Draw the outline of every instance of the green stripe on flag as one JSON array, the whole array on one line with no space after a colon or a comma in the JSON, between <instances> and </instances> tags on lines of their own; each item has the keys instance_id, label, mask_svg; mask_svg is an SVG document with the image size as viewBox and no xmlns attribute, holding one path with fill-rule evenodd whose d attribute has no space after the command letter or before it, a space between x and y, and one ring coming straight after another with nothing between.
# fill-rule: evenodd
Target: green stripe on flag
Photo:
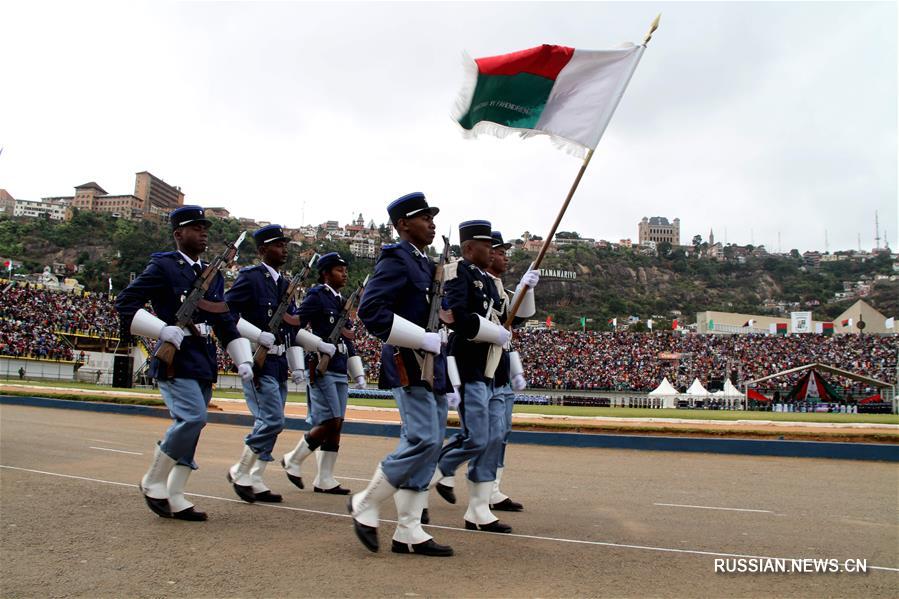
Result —
<instances>
[{"instance_id":1,"label":"green stripe on flag","mask_svg":"<svg viewBox=\"0 0 899 599\"><path fill-rule=\"evenodd\" d=\"M462 127L469 130L480 121L488 121L509 127L524 128L534 128L542 113L554 83L551 79L527 73L519 73L511 76L501 75L487 75L479 74L475 92L468 111L459 121Z\"/></svg>"}]
</instances>

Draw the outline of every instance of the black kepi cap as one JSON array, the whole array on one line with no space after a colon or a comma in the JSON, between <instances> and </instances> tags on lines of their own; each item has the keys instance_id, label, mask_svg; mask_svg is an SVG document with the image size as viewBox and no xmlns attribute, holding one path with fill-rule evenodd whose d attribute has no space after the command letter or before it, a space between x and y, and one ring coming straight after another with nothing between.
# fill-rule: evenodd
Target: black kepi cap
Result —
<instances>
[{"instance_id":1,"label":"black kepi cap","mask_svg":"<svg viewBox=\"0 0 899 599\"><path fill-rule=\"evenodd\" d=\"M200 222L204 224L208 227L212 224L210 220L206 218L204 210L201 206L193 205L184 205L172 211L169 215L169 219L173 230L179 227Z\"/></svg>"},{"instance_id":2,"label":"black kepi cap","mask_svg":"<svg viewBox=\"0 0 899 599\"><path fill-rule=\"evenodd\" d=\"M470 220L464 222L459 225L460 243L470 240L484 240L494 242L491 233L491 222L484 220Z\"/></svg>"},{"instance_id":3,"label":"black kepi cap","mask_svg":"<svg viewBox=\"0 0 899 599\"><path fill-rule=\"evenodd\" d=\"M277 224L272 224L263 227L254 232L253 235L257 247L267 243L283 240L289 240L290 238L284 234L283 227Z\"/></svg>"},{"instance_id":4,"label":"black kepi cap","mask_svg":"<svg viewBox=\"0 0 899 599\"><path fill-rule=\"evenodd\" d=\"M511 248L512 243L505 243L502 236L501 232L495 230L491 232L491 236L493 241L492 246L493 249L500 248L507 249Z\"/></svg>"},{"instance_id":5,"label":"black kepi cap","mask_svg":"<svg viewBox=\"0 0 899 599\"><path fill-rule=\"evenodd\" d=\"M429 206L423 193L419 192L414 192L403 196L395 200L388 205L387 210L392 223L396 224L400 218L409 218L425 212L429 212L433 216L439 212L439 208Z\"/></svg>"},{"instance_id":6,"label":"black kepi cap","mask_svg":"<svg viewBox=\"0 0 899 599\"><path fill-rule=\"evenodd\" d=\"M319 272L323 272L337 266L346 266L347 262L336 252L330 252L319 257L316 266Z\"/></svg>"}]
</instances>

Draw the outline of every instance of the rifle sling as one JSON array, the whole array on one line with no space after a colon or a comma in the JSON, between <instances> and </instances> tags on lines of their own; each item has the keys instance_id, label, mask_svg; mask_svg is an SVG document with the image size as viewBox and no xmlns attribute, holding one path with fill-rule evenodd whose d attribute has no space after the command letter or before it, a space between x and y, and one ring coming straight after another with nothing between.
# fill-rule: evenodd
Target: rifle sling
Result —
<instances>
[{"instance_id":1,"label":"rifle sling","mask_svg":"<svg viewBox=\"0 0 899 599\"><path fill-rule=\"evenodd\" d=\"M197 308L206 312L216 314L221 314L229 311L229 308L226 302L215 302L201 298L197 303Z\"/></svg>"}]
</instances>

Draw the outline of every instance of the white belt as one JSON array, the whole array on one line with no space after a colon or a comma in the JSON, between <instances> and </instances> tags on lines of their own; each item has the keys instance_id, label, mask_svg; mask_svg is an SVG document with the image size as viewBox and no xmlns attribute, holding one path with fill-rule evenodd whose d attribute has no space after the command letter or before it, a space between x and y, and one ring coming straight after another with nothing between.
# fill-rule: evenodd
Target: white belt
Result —
<instances>
[{"instance_id":1,"label":"white belt","mask_svg":"<svg viewBox=\"0 0 899 599\"><path fill-rule=\"evenodd\" d=\"M280 356L286 353L286 346L283 344L272 347L266 352L271 355Z\"/></svg>"},{"instance_id":2,"label":"white belt","mask_svg":"<svg viewBox=\"0 0 899 599\"><path fill-rule=\"evenodd\" d=\"M201 337L207 337L211 334L212 330L211 326L205 323L194 324L194 326ZM190 336L193 334L190 327L182 327L182 331L184 332L185 336Z\"/></svg>"}]
</instances>

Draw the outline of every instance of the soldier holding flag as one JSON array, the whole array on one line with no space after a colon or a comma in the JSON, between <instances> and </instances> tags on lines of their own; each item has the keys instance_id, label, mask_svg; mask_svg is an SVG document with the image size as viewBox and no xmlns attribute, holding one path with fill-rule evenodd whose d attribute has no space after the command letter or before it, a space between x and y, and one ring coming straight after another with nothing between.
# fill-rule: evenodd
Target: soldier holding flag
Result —
<instances>
[{"instance_id":1,"label":"soldier holding flag","mask_svg":"<svg viewBox=\"0 0 899 599\"><path fill-rule=\"evenodd\" d=\"M490 509L501 511L523 511L522 504L513 500L499 490L504 471L506 451L511 430L515 393L524 389L527 384L518 352L509 352L504 349L498 369L497 380L507 379L506 385L495 385L495 396L502 400L505 410L505 432L497 463L496 478L489 501ZM491 231L492 242L490 263L485 272L494 283L501 302L500 313L505 313L512 304L516 295L524 290L525 296L513 322L518 325L535 314L534 289L539 281L539 271L529 269L522 278L513 295L509 295L502 282L502 276L508 269L509 260L506 252L512 245L504 242L501 231Z\"/></svg>"}]
</instances>

